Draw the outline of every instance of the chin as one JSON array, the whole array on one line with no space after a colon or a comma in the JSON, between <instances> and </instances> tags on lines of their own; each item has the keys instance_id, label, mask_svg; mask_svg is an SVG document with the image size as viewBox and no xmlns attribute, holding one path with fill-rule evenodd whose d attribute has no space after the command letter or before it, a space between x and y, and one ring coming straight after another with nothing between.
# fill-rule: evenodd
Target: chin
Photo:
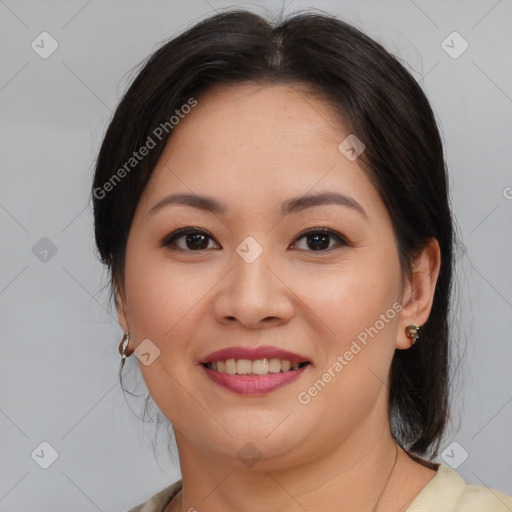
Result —
<instances>
[{"instance_id":1,"label":"chin","mask_svg":"<svg viewBox=\"0 0 512 512\"><path fill-rule=\"evenodd\" d=\"M232 464L234 459L251 468L257 465L258 469L263 469L267 470L284 468L307 457L308 438L312 437L306 432L298 429L295 422L282 421L286 414L279 417L278 421L268 421L259 423L251 418L243 415L238 418L232 418L227 427L232 437L223 430L216 428L210 437L204 430L196 432L194 439L188 438L204 453L210 451L215 458L224 458L227 464Z\"/></svg>"}]
</instances>

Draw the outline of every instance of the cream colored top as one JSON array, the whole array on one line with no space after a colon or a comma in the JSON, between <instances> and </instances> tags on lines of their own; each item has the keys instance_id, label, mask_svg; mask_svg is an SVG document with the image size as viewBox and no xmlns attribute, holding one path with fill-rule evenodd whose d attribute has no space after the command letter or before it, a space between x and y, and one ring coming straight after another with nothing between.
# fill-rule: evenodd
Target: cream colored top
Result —
<instances>
[{"instance_id":1,"label":"cream colored top","mask_svg":"<svg viewBox=\"0 0 512 512\"><path fill-rule=\"evenodd\" d=\"M430 480L410 505L406 512L512 512L512 497L493 489L478 485L466 484L462 477L451 468L440 463L436 475ZM181 479L153 496L147 501L126 512L162 512L168 504L180 490L182 481Z\"/></svg>"}]
</instances>

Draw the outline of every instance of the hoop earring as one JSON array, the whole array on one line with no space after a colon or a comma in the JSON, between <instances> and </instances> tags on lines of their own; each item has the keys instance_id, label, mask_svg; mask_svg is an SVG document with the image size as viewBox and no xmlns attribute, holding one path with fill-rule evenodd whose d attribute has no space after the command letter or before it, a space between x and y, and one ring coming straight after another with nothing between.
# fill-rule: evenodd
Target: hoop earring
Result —
<instances>
[{"instance_id":1,"label":"hoop earring","mask_svg":"<svg viewBox=\"0 0 512 512\"><path fill-rule=\"evenodd\" d=\"M130 337L129 332L126 332L123 337L119 345L118 350L121 356L121 360L119 373L120 372L121 372L125 362L126 358L131 356L133 354L134 350L127 350L130 339Z\"/></svg>"},{"instance_id":2,"label":"hoop earring","mask_svg":"<svg viewBox=\"0 0 512 512\"><path fill-rule=\"evenodd\" d=\"M419 336L420 327L417 325L413 323L406 327L405 330L406 335L411 341L410 346L412 347L415 343Z\"/></svg>"}]
</instances>

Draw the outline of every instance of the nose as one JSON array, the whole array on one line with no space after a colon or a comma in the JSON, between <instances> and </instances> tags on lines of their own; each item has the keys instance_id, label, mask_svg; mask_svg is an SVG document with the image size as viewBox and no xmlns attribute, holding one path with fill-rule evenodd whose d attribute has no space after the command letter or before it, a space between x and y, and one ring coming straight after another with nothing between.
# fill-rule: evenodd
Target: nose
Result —
<instances>
[{"instance_id":1,"label":"nose","mask_svg":"<svg viewBox=\"0 0 512 512\"><path fill-rule=\"evenodd\" d=\"M221 284L214 305L214 316L219 323L232 324L237 323L245 327L253 329L277 326L289 322L293 315L294 310L293 301L293 293L287 284L283 270L279 269L269 250L264 249L258 258L251 262L247 261L236 252L233 257L233 267Z\"/></svg>"}]
</instances>

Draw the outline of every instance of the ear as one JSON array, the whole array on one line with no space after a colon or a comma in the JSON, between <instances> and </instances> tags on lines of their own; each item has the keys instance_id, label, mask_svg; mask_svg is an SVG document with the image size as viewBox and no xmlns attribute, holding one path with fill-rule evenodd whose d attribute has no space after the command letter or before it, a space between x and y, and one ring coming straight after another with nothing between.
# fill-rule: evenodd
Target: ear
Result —
<instances>
[{"instance_id":1,"label":"ear","mask_svg":"<svg viewBox=\"0 0 512 512\"><path fill-rule=\"evenodd\" d=\"M422 251L413 264L412 274L412 278L407 277L403 292L402 309L400 313L396 345L396 349L408 349L411 345L411 340L405 335L405 328L411 324L415 324L420 327L427 321L431 311L435 289L440 269L441 257L439 244L436 238L430 238ZM420 329L418 342L421 342L421 329Z\"/></svg>"},{"instance_id":2,"label":"ear","mask_svg":"<svg viewBox=\"0 0 512 512\"><path fill-rule=\"evenodd\" d=\"M117 292L116 295L116 304L118 315L119 322L124 332L129 332L128 318L126 312L126 302L124 297L121 293Z\"/></svg>"}]
</instances>

